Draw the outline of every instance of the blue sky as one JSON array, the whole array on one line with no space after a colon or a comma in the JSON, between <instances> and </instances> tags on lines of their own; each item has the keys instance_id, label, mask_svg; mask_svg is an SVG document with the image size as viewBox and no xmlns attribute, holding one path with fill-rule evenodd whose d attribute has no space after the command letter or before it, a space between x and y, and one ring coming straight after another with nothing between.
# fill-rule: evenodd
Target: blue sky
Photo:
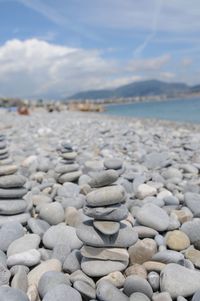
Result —
<instances>
[{"instance_id":1,"label":"blue sky","mask_svg":"<svg viewBox=\"0 0 200 301\"><path fill-rule=\"evenodd\" d=\"M191 85L200 83L200 4L199 0L99 0L0 0L0 95L36 98L40 97L53 98L65 97L81 90L109 88L139 80L155 78L160 80L185 82Z\"/></svg>"}]
</instances>

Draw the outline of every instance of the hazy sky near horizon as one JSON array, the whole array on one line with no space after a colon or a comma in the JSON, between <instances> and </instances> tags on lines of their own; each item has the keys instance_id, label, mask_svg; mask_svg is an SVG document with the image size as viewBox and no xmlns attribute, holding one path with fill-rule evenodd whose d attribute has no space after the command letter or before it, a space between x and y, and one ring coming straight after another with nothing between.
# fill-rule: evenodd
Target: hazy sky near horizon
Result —
<instances>
[{"instance_id":1,"label":"hazy sky near horizon","mask_svg":"<svg viewBox=\"0 0 200 301\"><path fill-rule=\"evenodd\" d=\"M194 0L90 0L0 0L0 96L14 96L36 98L40 97L53 98L62 98L79 91L91 89L110 88L138 80L157 79L168 81L186 82L191 85L200 83L200 0Z\"/></svg>"}]
</instances>

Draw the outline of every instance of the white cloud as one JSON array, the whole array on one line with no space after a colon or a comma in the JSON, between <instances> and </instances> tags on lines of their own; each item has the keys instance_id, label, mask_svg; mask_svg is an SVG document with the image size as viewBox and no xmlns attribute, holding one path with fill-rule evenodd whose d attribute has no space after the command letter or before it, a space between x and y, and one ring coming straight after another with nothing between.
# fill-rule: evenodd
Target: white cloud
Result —
<instances>
[{"instance_id":1,"label":"white cloud","mask_svg":"<svg viewBox=\"0 0 200 301\"><path fill-rule=\"evenodd\" d=\"M23 41L15 39L6 42L4 45L0 46L0 95L16 97L26 97L37 98L41 97L52 98L68 96L79 91L85 90L116 87L125 84L138 80L148 78L160 78L160 72L165 72L164 66L170 62L171 56L168 54L155 58L127 60L126 62L115 61L111 59L105 59L101 51L95 50L87 50L79 48L73 48L54 44L36 39L31 39ZM168 79L172 78L172 74L168 73L162 76Z\"/></svg>"},{"instance_id":2,"label":"white cloud","mask_svg":"<svg viewBox=\"0 0 200 301\"><path fill-rule=\"evenodd\" d=\"M160 78L163 80L173 80L176 76L176 74L172 72L161 72L160 74Z\"/></svg>"},{"instance_id":3,"label":"white cloud","mask_svg":"<svg viewBox=\"0 0 200 301\"><path fill-rule=\"evenodd\" d=\"M159 70L164 66L170 61L171 57L169 54L166 54L159 57L144 59L137 59L130 61L127 67L127 70L134 72L143 71L154 71Z\"/></svg>"},{"instance_id":4,"label":"white cloud","mask_svg":"<svg viewBox=\"0 0 200 301\"><path fill-rule=\"evenodd\" d=\"M190 66L193 62L193 60L191 58L187 57L186 57L182 59L181 62L182 66L186 67Z\"/></svg>"}]
</instances>

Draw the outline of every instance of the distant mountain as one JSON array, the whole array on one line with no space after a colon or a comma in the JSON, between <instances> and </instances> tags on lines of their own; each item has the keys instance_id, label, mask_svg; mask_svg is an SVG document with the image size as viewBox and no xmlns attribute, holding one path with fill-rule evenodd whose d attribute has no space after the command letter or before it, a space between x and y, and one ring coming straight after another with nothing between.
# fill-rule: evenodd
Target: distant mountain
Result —
<instances>
[{"instance_id":1,"label":"distant mountain","mask_svg":"<svg viewBox=\"0 0 200 301\"><path fill-rule=\"evenodd\" d=\"M95 99L116 98L124 98L140 96L149 96L166 95L170 96L171 95L176 95L174 94L189 92L191 88L187 85L183 83L170 83L164 82L157 80L148 80L144 81L134 82L130 84L121 86L117 88L113 89L91 90L77 93L69 97L68 99L80 100L91 99ZM200 86L196 86L196 87L200 88Z\"/></svg>"}]
</instances>

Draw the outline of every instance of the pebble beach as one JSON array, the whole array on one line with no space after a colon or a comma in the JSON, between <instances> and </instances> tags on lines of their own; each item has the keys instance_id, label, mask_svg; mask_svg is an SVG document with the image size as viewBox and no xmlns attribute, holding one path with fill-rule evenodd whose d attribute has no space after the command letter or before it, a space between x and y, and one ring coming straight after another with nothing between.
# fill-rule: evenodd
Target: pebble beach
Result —
<instances>
[{"instance_id":1,"label":"pebble beach","mask_svg":"<svg viewBox=\"0 0 200 301\"><path fill-rule=\"evenodd\" d=\"M200 300L200 134L200 125L145 119L137 119L126 117L113 117L101 114L64 111L49 113L41 109L33 111L29 116L21 116L14 112L0 111L0 301L141 301Z\"/></svg>"}]
</instances>

